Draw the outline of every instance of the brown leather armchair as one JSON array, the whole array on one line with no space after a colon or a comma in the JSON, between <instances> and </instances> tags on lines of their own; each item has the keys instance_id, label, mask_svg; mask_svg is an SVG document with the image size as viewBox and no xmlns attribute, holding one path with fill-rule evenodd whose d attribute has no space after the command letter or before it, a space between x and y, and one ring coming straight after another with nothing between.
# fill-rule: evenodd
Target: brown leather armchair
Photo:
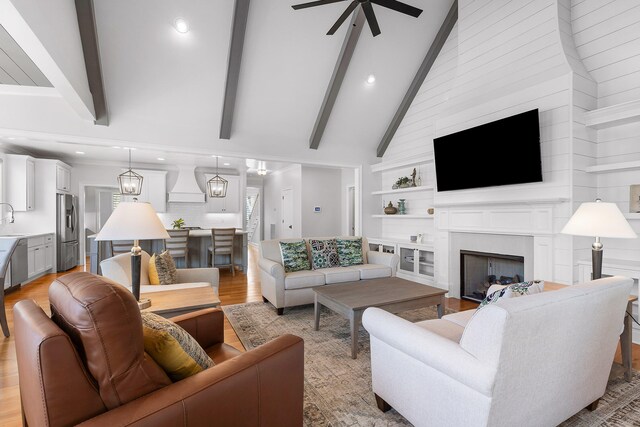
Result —
<instances>
[{"instance_id":1,"label":"brown leather armchair","mask_svg":"<svg viewBox=\"0 0 640 427\"><path fill-rule=\"evenodd\" d=\"M14 308L15 339L20 382L20 390L26 424L33 426L63 426L80 424L84 426L301 426L303 421L303 340L293 335L282 336L244 354L223 343L223 312L219 309L207 309L172 319L194 336L215 362L216 366L173 384L162 369L144 352L141 321L137 304L131 293L121 286L102 277L86 273L73 273L59 278L50 287L51 318L32 300L19 301Z\"/></svg>"}]
</instances>

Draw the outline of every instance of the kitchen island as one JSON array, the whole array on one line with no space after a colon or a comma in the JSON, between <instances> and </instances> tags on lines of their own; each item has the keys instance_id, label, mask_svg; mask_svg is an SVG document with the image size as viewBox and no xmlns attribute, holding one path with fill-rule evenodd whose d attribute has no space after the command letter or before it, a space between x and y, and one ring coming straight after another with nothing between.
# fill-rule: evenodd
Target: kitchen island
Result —
<instances>
[{"instance_id":1,"label":"kitchen island","mask_svg":"<svg viewBox=\"0 0 640 427\"><path fill-rule=\"evenodd\" d=\"M179 268L192 268L207 267L209 254L208 249L212 244L211 229L193 229L189 231L189 257L188 266L185 266L184 259L180 258L176 259L176 266ZM112 256L109 242L95 242L95 235L88 236L89 244L90 270L93 274L100 274L99 263L103 260ZM247 246L247 238L248 232L241 230L236 230L236 235L234 241L234 261L237 267L246 272L248 263ZM150 254L163 252L164 248L164 240L150 240L140 241L140 245L142 249ZM220 258L220 263L228 263L227 256Z\"/></svg>"}]
</instances>

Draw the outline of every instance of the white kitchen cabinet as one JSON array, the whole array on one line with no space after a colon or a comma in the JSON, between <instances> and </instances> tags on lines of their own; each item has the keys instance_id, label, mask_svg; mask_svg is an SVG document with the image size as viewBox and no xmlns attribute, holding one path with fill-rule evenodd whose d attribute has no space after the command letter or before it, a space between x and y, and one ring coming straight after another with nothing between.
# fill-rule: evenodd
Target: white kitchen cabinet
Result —
<instances>
[{"instance_id":1,"label":"white kitchen cabinet","mask_svg":"<svg viewBox=\"0 0 640 427\"><path fill-rule=\"evenodd\" d=\"M209 197L207 192L207 212L214 213L240 213L240 177L231 175L219 175L228 181L227 192L226 197L220 198ZM205 180L207 182L216 175L205 174Z\"/></svg>"},{"instance_id":2,"label":"white kitchen cabinet","mask_svg":"<svg viewBox=\"0 0 640 427\"><path fill-rule=\"evenodd\" d=\"M56 190L63 192L70 192L71 184L71 172L70 168L65 165L61 164L56 164Z\"/></svg>"},{"instance_id":3,"label":"white kitchen cabinet","mask_svg":"<svg viewBox=\"0 0 640 427\"><path fill-rule=\"evenodd\" d=\"M28 273L28 277L31 278L36 275L35 268L36 268L35 255L36 251L34 250L37 248L29 248L27 253Z\"/></svg>"},{"instance_id":4,"label":"white kitchen cabinet","mask_svg":"<svg viewBox=\"0 0 640 427\"><path fill-rule=\"evenodd\" d=\"M32 157L23 155L6 155L7 175L7 185L6 189L7 193L7 202L11 204L15 211L31 211L35 209L35 162Z\"/></svg>"},{"instance_id":5,"label":"white kitchen cabinet","mask_svg":"<svg viewBox=\"0 0 640 427\"><path fill-rule=\"evenodd\" d=\"M157 212L166 212L167 196L167 185L166 183L167 171L143 170L133 170L137 173L140 174L143 178L141 194L137 196L124 196L123 201L131 202L135 198L140 202L149 202Z\"/></svg>"}]
</instances>

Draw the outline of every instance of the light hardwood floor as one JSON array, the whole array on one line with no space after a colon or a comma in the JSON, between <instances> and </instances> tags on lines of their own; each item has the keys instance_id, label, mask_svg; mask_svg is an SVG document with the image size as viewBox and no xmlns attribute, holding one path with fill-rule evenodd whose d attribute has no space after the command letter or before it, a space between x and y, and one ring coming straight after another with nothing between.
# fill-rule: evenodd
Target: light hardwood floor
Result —
<instances>
[{"instance_id":1,"label":"light hardwood floor","mask_svg":"<svg viewBox=\"0 0 640 427\"><path fill-rule=\"evenodd\" d=\"M0 426L21 426L20 402L14 337L5 338L0 335ZM221 270L219 293L222 305L229 305L262 300L256 257L257 253L252 247L249 251L249 266L247 274L237 272L233 278L228 269ZM21 289L6 296L5 303L10 330L13 334L13 314L12 307L18 301L24 299L34 299L45 311L49 312L47 291L49 284L57 277L76 271L83 271L81 266L68 272L46 275L25 286ZM239 349L244 350L237 336L229 323L225 320L225 342ZM475 308L476 304L466 301L450 298L446 302L447 307L457 311ZM640 346L634 345L634 356L633 365L634 369L640 369ZM619 354L615 357L619 360Z\"/></svg>"}]
</instances>

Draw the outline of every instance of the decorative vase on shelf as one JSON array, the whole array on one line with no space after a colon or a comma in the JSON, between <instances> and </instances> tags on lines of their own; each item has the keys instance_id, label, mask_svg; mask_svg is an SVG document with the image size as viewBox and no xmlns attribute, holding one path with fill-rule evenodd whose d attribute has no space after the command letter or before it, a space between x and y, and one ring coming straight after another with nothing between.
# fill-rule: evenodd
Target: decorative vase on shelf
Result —
<instances>
[{"instance_id":1,"label":"decorative vase on shelf","mask_svg":"<svg viewBox=\"0 0 640 427\"><path fill-rule=\"evenodd\" d=\"M397 208L393 206L392 202L389 202L388 206L384 208L384 213L387 215L393 215L397 213Z\"/></svg>"},{"instance_id":2,"label":"decorative vase on shelf","mask_svg":"<svg viewBox=\"0 0 640 427\"><path fill-rule=\"evenodd\" d=\"M399 199L398 204L398 213L402 215L406 214L406 208L405 203L406 199Z\"/></svg>"},{"instance_id":3,"label":"decorative vase on shelf","mask_svg":"<svg viewBox=\"0 0 640 427\"><path fill-rule=\"evenodd\" d=\"M393 191L394 190L398 189L398 185L397 184L393 184L392 187Z\"/></svg>"}]
</instances>

